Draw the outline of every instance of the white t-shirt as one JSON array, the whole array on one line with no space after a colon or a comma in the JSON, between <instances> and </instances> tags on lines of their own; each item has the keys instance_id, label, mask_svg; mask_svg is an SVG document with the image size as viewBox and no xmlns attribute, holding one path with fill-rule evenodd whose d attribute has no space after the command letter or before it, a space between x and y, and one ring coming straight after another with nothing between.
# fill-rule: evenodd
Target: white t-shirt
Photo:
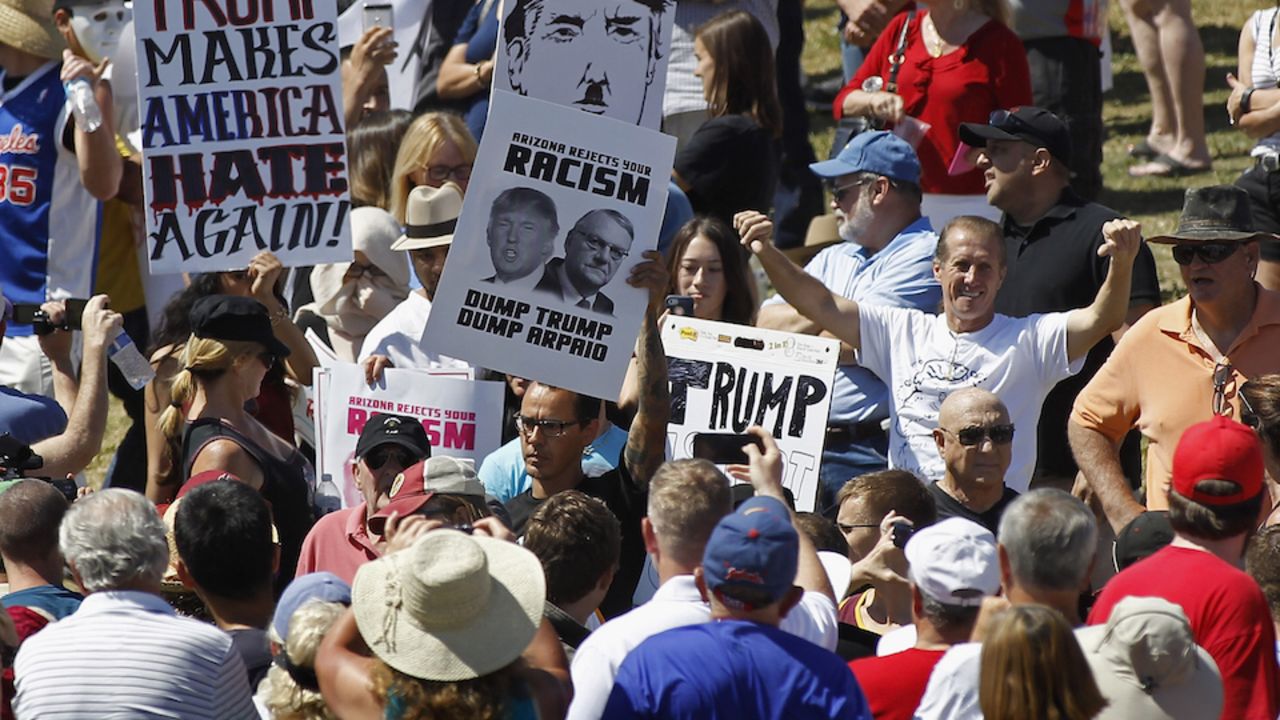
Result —
<instances>
[{"instance_id":1,"label":"white t-shirt","mask_svg":"<svg viewBox=\"0 0 1280 720\"><path fill-rule=\"evenodd\" d=\"M973 332L955 334L948 329L946 315L931 315L915 310L859 304L861 348L857 360L881 378L889 389L891 401L889 456L890 466L911 471L927 482L942 478L945 470L931 433L937 426L940 405L949 394L962 388L977 387L993 392L1006 405L1016 428L1011 465L1005 477L1006 485L1019 493L1027 491L1036 462L1036 431L1044 399L1058 382L1082 369L1085 355L1070 363L1067 351L1067 312L1012 318L997 314L988 326Z\"/></svg>"},{"instance_id":2,"label":"white t-shirt","mask_svg":"<svg viewBox=\"0 0 1280 720\"><path fill-rule=\"evenodd\" d=\"M424 334L432 303L418 291L413 291L385 317L375 325L366 337L359 354L360 361L374 354L386 355L397 369L467 369L472 367L463 361L430 352L425 345Z\"/></svg>"},{"instance_id":3,"label":"white t-shirt","mask_svg":"<svg viewBox=\"0 0 1280 720\"><path fill-rule=\"evenodd\" d=\"M913 716L914 720L984 720L979 701L982 644L978 643L963 643L950 647L934 667L921 702Z\"/></svg>"}]
</instances>

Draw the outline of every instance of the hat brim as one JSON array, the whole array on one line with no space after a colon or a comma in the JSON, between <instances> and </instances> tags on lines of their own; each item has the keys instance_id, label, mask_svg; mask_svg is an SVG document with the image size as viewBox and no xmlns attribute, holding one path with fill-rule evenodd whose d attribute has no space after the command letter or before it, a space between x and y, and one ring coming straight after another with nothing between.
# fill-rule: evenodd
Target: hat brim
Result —
<instances>
[{"instance_id":1,"label":"hat brim","mask_svg":"<svg viewBox=\"0 0 1280 720\"><path fill-rule=\"evenodd\" d=\"M1139 679L1134 676L1132 669L1114 664L1099 650L1106 636L1107 625L1096 625L1076 630L1075 635L1094 674L1099 689L1109 702L1108 713L1115 712L1117 717L1167 718L1171 720L1178 717L1216 717L1221 710L1223 698L1219 673L1215 672L1216 664L1209 653L1199 645L1195 645L1196 660L1194 670L1180 682L1162 684L1150 691L1144 690Z\"/></svg>"},{"instance_id":2,"label":"hat brim","mask_svg":"<svg viewBox=\"0 0 1280 720\"><path fill-rule=\"evenodd\" d=\"M273 335L267 340L258 341L265 346L268 351L277 358L282 359L289 356L292 352L290 348Z\"/></svg>"},{"instance_id":3,"label":"hat brim","mask_svg":"<svg viewBox=\"0 0 1280 720\"><path fill-rule=\"evenodd\" d=\"M438 494L430 491L397 497L393 499L384 507L368 519L367 523L369 531L382 536L386 524L392 514L396 513L402 518L415 514L433 497Z\"/></svg>"},{"instance_id":4,"label":"hat brim","mask_svg":"<svg viewBox=\"0 0 1280 720\"><path fill-rule=\"evenodd\" d=\"M1151 237L1146 239L1148 243L1165 244L1172 244L1194 242L1237 242L1242 243L1257 240L1280 240L1280 235L1264 232L1251 232L1220 230L1208 230L1198 231L1192 230Z\"/></svg>"},{"instance_id":5,"label":"hat brim","mask_svg":"<svg viewBox=\"0 0 1280 720\"><path fill-rule=\"evenodd\" d=\"M7 4L1 4L0 9L0 42L27 53L51 60L60 58L66 45L51 19L44 21L38 20Z\"/></svg>"},{"instance_id":6,"label":"hat brim","mask_svg":"<svg viewBox=\"0 0 1280 720\"><path fill-rule=\"evenodd\" d=\"M471 537L485 553L492 581L488 601L464 627L426 631L404 608L392 623L385 613L390 609L385 596L391 587L400 584L395 575L406 571L413 552L406 550L365 564L357 571L352 590L352 604L359 631L367 644L379 658L398 671L419 679L450 682L477 678L501 669L520 657L541 624L545 597L545 575L536 555L512 543L477 535Z\"/></svg>"},{"instance_id":7,"label":"hat brim","mask_svg":"<svg viewBox=\"0 0 1280 720\"><path fill-rule=\"evenodd\" d=\"M450 234L436 237L426 238L410 238L402 234L398 239L391 244L390 249L394 251L399 251L418 250L451 245L454 235Z\"/></svg>"},{"instance_id":8,"label":"hat brim","mask_svg":"<svg viewBox=\"0 0 1280 720\"><path fill-rule=\"evenodd\" d=\"M832 159L828 160L809 164L810 170L816 175L823 178L828 179L834 178L858 172L858 169L850 164L837 159Z\"/></svg>"}]
</instances>

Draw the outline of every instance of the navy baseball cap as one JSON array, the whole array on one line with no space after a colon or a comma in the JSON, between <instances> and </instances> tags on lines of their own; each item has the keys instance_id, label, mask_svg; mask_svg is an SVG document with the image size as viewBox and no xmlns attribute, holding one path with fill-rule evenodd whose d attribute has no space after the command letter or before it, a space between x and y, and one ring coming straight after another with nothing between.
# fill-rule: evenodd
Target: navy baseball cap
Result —
<instances>
[{"instance_id":1,"label":"navy baseball cap","mask_svg":"<svg viewBox=\"0 0 1280 720\"><path fill-rule=\"evenodd\" d=\"M763 592L772 603L782 599L793 586L798 566L798 535L791 523L788 508L775 498L758 496L746 501L733 513L721 519L708 539L703 558L703 575L707 588L728 604L733 604L732 591L736 588ZM729 591L730 597L726 598L721 591Z\"/></svg>"},{"instance_id":2,"label":"navy baseball cap","mask_svg":"<svg viewBox=\"0 0 1280 720\"><path fill-rule=\"evenodd\" d=\"M351 590L350 585L331 572L316 572L296 577L283 592L277 604L271 626L282 640L287 640L290 621L296 611L310 601L334 602L349 606L351 602Z\"/></svg>"},{"instance_id":3,"label":"navy baseball cap","mask_svg":"<svg viewBox=\"0 0 1280 720\"><path fill-rule=\"evenodd\" d=\"M858 134L841 150L835 159L810 164L810 168L817 176L828 179L859 172L873 173L895 180L919 184L921 169L918 158L913 148L903 139L888 131L871 131Z\"/></svg>"},{"instance_id":4,"label":"navy baseball cap","mask_svg":"<svg viewBox=\"0 0 1280 720\"><path fill-rule=\"evenodd\" d=\"M1054 158L1065 165L1069 165L1072 151L1071 137L1066 124L1057 116L1048 110L1031 106L1020 106L1011 111L999 109L990 113L989 124L971 123L961 123L958 137L967 145L978 148L985 147L987 140L1020 140L1038 148L1046 148Z\"/></svg>"}]
</instances>

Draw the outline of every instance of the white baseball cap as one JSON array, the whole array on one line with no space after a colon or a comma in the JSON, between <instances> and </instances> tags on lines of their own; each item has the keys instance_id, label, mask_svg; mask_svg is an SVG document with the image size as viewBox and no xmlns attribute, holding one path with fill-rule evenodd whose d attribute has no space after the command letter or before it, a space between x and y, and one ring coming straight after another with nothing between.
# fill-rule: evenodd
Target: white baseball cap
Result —
<instances>
[{"instance_id":1,"label":"white baseball cap","mask_svg":"<svg viewBox=\"0 0 1280 720\"><path fill-rule=\"evenodd\" d=\"M946 605L961 606L979 606L984 597L993 595L1001 588L995 538L989 530L967 519L952 517L915 532L907 542L904 552L909 564L909 578L925 596Z\"/></svg>"}]
</instances>

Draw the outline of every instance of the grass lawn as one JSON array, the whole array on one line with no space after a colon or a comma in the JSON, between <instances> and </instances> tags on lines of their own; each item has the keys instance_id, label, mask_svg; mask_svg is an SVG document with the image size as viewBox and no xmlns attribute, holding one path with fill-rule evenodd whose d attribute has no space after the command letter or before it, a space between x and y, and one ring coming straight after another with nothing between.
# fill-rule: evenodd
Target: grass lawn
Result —
<instances>
[{"instance_id":1,"label":"grass lawn","mask_svg":"<svg viewBox=\"0 0 1280 720\"><path fill-rule=\"evenodd\" d=\"M1130 178L1126 171L1130 163L1125 149L1145 136L1150 120L1150 98L1117 0L1112 0L1110 23L1113 45L1112 67L1115 87L1105 96L1104 121L1108 134L1104 151L1104 191L1101 202L1142 222L1147 235L1169 231L1175 226L1186 186L1232 182L1249 163L1247 152L1253 142L1228 125L1224 106L1229 92L1224 75L1236 70L1236 53L1239 31L1250 14L1262 4L1251 2L1192 0L1193 12L1206 52L1205 107L1209 146L1214 155L1214 172L1181 179ZM839 75L839 52L835 29L838 16L834 0L807 0L805 14L807 40L802 65L813 79L827 79ZM91 484L99 484L128 423L120 404L113 399L102 451L86 472ZM1167 299L1178 297L1186 292L1166 246L1154 246L1161 284ZM824 156L831 143L832 121L829 113L812 114L813 131L810 137L820 156Z\"/></svg>"}]
</instances>

